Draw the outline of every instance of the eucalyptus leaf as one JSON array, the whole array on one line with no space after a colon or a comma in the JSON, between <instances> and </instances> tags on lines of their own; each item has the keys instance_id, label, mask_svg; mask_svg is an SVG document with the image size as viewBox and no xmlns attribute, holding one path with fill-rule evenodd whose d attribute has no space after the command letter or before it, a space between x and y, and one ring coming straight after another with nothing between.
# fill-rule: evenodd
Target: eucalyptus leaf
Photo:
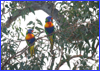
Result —
<instances>
[{"instance_id":1,"label":"eucalyptus leaf","mask_svg":"<svg viewBox=\"0 0 100 71\"><path fill-rule=\"evenodd\" d=\"M31 21L26 25L29 25L33 24L33 21Z\"/></svg>"},{"instance_id":2,"label":"eucalyptus leaf","mask_svg":"<svg viewBox=\"0 0 100 71\"><path fill-rule=\"evenodd\" d=\"M24 36L24 35L21 31L21 35Z\"/></svg>"},{"instance_id":3,"label":"eucalyptus leaf","mask_svg":"<svg viewBox=\"0 0 100 71\"><path fill-rule=\"evenodd\" d=\"M34 28L39 31L44 29L37 27Z\"/></svg>"},{"instance_id":4,"label":"eucalyptus leaf","mask_svg":"<svg viewBox=\"0 0 100 71\"><path fill-rule=\"evenodd\" d=\"M2 32L6 34L7 35L8 35L7 30L7 28L5 26L2 30Z\"/></svg>"},{"instance_id":5,"label":"eucalyptus leaf","mask_svg":"<svg viewBox=\"0 0 100 71\"><path fill-rule=\"evenodd\" d=\"M36 19L37 23L38 24L42 26L42 22L38 19Z\"/></svg>"},{"instance_id":6,"label":"eucalyptus leaf","mask_svg":"<svg viewBox=\"0 0 100 71\"><path fill-rule=\"evenodd\" d=\"M6 4L5 7L8 8L10 7Z\"/></svg>"},{"instance_id":7,"label":"eucalyptus leaf","mask_svg":"<svg viewBox=\"0 0 100 71\"><path fill-rule=\"evenodd\" d=\"M33 14L35 15L34 9L31 7L30 9Z\"/></svg>"},{"instance_id":8,"label":"eucalyptus leaf","mask_svg":"<svg viewBox=\"0 0 100 71\"><path fill-rule=\"evenodd\" d=\"M70 68L70 63L68 59L67 64Z\"/></svg>"}]
</instances>

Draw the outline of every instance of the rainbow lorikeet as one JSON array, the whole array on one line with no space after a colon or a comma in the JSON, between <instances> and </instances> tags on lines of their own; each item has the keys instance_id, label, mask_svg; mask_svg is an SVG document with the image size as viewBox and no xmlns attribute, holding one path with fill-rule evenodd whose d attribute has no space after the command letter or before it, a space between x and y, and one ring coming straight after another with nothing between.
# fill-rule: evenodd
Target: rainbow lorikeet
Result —
<instances>
[{"instance_id":1,"label":"rainbow lorikeet","mask_svg":"<svg viewBox=\"0 0 100 71\"><path fill-rule=\"evenodd\" d=\"M45 31L47 35L51 35L47 38L49 38L51 46L51 50L50 50L52 53L54 42L54 34L52 34L54 31L54 26L52 22L51 21L53 18L50 16L49 15L46 19L45 24Z\"/></svg>"},{"instance_id":2,"label":"rainbow lorikeet","mask_svg":"<svg viewBox=\"0 0 100 71\"><path fill-rule=\"evenodd\" d=\"M25 40L26 38L26 41L28 45L29 47L30 45L30 51L31 56L32 58L33 54L35 55L34 47L34 43L33 42L35 41L35 37L32 33L34 32L32 31L34 30L31 29L27 30Z\"/></svg>"}]
</instances>

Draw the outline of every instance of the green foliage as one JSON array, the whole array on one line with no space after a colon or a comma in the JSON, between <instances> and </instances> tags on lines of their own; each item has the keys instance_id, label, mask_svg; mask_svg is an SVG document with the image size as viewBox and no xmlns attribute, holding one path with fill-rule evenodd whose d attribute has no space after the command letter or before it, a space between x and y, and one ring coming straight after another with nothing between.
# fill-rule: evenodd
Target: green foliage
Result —
<instances>
[{"instance_id":1,"label":"green foliage","mask_svg":"<svg viewBox=\"0 0 100 71\"><path fill-rule=\"evenodd\" d=\"M34 9L32 8L30 8L31 12L35 15Z\"/></svg>"},{"instance_id":2,"label":"green foliage","mask_svg":"<svg viewBox=\"0 0 100 71\"><path fill-rule=\"evenodd\" d=\"M8 5L5 5L6 8L9 8Z\"/></svg>"},{"instance_id":3,"label":"green foliage","mask_svg":"<svg viewBox=\"0 0 100 71\"><path fill-rule=\"evenodd\" d=\"M42 26L42 22L38 19L36 19L37 23L38 24Z\"/></svg>"},{"instance_id":4,"label":"green foliage","mask_svg":"<svg viewBox=\"0 0 100 71\"><path fill-rule=\"evenodd\" d=\"M34 33L34 34L37 40L38 38L40 39L36 41L35 50L35 56L34 54L32 59L30 55L30 54L27 48L29 47L27 46L20 50L22 51L20 51L18 50L21 44L24 41L26 41L22 39L25 38L25 34L22 27L23 27L14 20L8 29L6 26L7 25L3 23L1 26L2 26L1 37L1 63L4 64L11 56L12 58L8 62L3 69L4 70L43 70L45 65L47 67L46 69L50 70L51 69L59 69L64 63L68 63L67 64L70 69L76 70L77 68L80 70L92 70L94 65L94 64L89 65L88 62L89 58L90 59L96 62L96 59L95 61L98 52L97 49L98 44L99 40L99 19L98 21L99 15L99 1L63 1L61 2L57 2L55 3L55 7L57 7L57 5L60 5L59 10L59 15L58 15L56 20L60 22L56 23L58 22L53 22L54 24L55 30L54 49L54 53L53 55L50 51L49 52L50 48L49 40L45 39L46 38L42 35L44 30L44 28L40 28L44 26L44 24L38 19L36 19L37 23L36 23L32 21L28 21L26 29L27 29L31 28L35 30ZM5 7L0 10L2 11L0 12L5 13L5 9L7 9L10 17L11 16L18 18L21 16L25 21L27 16L31 11L35 16L35 9L31 7L33 2L31 1L12 1L8 3L3 6ZM33 1L42 6L45 3L41 1ZM53 2L51 1L46 1L44 2L51 6ZM72 59L76 58L76 57L80 58L78 59L73 62L69 61ZM74 65L72 68L71 63L75 64ZM99 69L99 66L96 66L97 70ZM47 66L47 62L51 63ZM6 17L5 14L3 14L3 17ZM2 18L1 17L2 21L6 19ZM91 22L87 22L88 19ZM25 25L26 24L22 23L20 24ZM52 58L55 61L53 62ZM42 37L41 39L41 35L43 36ZM60 18L60 20L57 19ZM21 19L18 20L21 21ZM58 62L56 60L57 58ZM51 64L52 62L54 63L52 64ZM15 25L18 24L17 26ZM93 55L92 57L90 56ZM20 12L20 16L19 14ZM14 56L15 54L15 58Z\"/></svg>"},{"instance_id":5,"label":"green foliage","mask_svg":"<svg viewBox=\"0 0 100 71\"><path fill-rule=\"evenodd\" d=\"M36 27L34 28L40 32L40 30L44 30L42 28Z\"/></svg>"},{"instance_id":6,"label":"green foliage","mask_svg":"<svg viewBox=\"0 0 100 71\"><path fill-rule=\"evenodd\" d=\"M26 25L29 25L33 24L34 25L33 21L31 21Z\"/></svg>"},{"instance_id":7,"label":"green foliage","mask_svg":"<svg viewBox=\"0 0 100 71\"><path fill-rule=\"evenodd\" d=\"M7 30L7 28L5 26L2 31L4 34L8 35Z\"/></svg>"},{"instance_id":8,"label":"green foliage","mask_svg":"<svg viewBox=\"0 0 100 71\"><path fill-rule=\"evenodd\" d=\"M4 12L5 9L4 8L0 11L3 12Z\"/></svg>"},{"instance_id":9,"label":"green foliage","mask_svg":"<svg viewBox=\"0 0 100 71\"><path fill-rule=\"evenodd\" d=\"M97 70L99 70L99 66L98 65Z\"/></svg>"}]
</instances>

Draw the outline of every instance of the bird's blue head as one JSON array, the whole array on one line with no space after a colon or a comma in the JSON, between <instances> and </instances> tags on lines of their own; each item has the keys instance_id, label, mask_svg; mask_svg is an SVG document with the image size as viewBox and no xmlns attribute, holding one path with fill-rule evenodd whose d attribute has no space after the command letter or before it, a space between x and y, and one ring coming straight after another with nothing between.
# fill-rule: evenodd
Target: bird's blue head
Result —
<instances>
[{"instance_id":1,"label":"bird's blue head","mask_svg":"<svg viewBox=\"0 0 100 71\"><path fill-rule=\"evenodd\" d=\"M46 16L46 21L44 22L51 22L52 19L54 19L50 16L48 16L47 18Z\"/></svg>"},{"instance_id":2,"label":"bird's blue head","mask_svg":"<svg viewBox=\"0 0 100 71\"><path fill-rule=\"evenodd\" d=\"M28 29L26 33L27 34L32 34L33 30L34 29Z\"/></svg>"}]
</instances>

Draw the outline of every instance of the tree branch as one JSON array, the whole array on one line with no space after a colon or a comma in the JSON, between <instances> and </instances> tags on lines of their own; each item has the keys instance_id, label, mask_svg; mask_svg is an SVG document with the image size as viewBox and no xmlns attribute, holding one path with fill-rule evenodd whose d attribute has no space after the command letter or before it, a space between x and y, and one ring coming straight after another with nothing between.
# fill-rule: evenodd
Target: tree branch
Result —
<instances>
[{"instance_id":1,"label":"tree branch","mask_svg":"<svg viewBox=\"0 0 100 71\"><path fill-rule=\"evenodd\" d=\"M59 69L64 63L68 61L66 58L65 62L63 59L60 64L60 65L55 68L55 70L59 70ZM81 57L83 55L75 55L69 58L69 60L70 60L77 57Z\"/></svg>"},{"instance_id":2,"label":"tree branch","mask_svg":"<svg viewBox=\"0 0 100 71\"><path fill-rule=\"evenodd\" d=\"M64 25L65 25L65 23L61 23L60 19L61 20L62 19L65 17L63 15L59 14L59 10L58 10L54 7L50 6L54 3L50 3L42 1L43 2L32 1L32 4L30 6L26 7L23 9L19 9L16 11L14 12L17 13L15 12L19 13L15 16L12 15L11 18L10 16L6 22L6 26L4 26L8 28L12 22L16 20L20 15L21 17L21 13L25 10L32 8L34 9L34 11L38 10L42 10L46 12L47 14L51 15L51 11L53 15L53 17L56 21L57 23L58 21L57 25L58 24L60 25L59 26ZM76 34L74 34L70 37L74 40L78 40L77 41L81 39L80 36L76 38L74 38L78 35ZM86 26L85 26L81 28L81 26L77 27L80 28L84 31L86 31ZM94 23L92 23L88 26L92 26L96 24L93 24L97 21L99 21L99 20L98 18L95 22L94 20ZM72 25L70 23L66 25L69 27L74 26ZM71 28L70 31L71 31L75 30ZM90 30L93 29L89 27ZM87 34L90 33L89 31ZM60 24L59 24L59 20L60 22ZM74 29L76 27L75 25ZM67 33L70 34L70 32ZM91 38L89 37L88 37L89 39ZM29 12L31 12L30 10ZM28 13L27 11L26 13ZM52 10L53 10L53 11L52 12ZM3 30L3 27L2 28Z\"/></svg>"}]
</instances>

